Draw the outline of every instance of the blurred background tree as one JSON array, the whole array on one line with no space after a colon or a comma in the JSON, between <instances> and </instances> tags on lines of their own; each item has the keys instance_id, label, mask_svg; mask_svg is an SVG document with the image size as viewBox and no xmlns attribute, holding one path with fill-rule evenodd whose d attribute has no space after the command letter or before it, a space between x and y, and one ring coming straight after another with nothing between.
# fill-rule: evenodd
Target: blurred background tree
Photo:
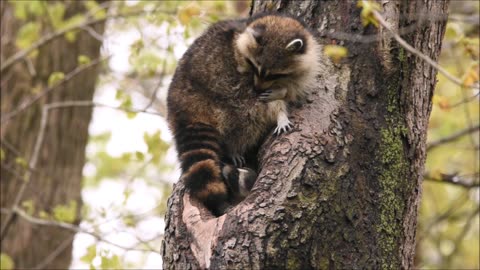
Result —
<instances>
[{"instance_id":1,"label":"blurred background tree","mask_svg":"<svg viewBox=\"0 0 480 270\"><path fill-rule=\"evenodd\" d=\"M178 60L189 45L209 24L218 20L249 15L249 1L5 1L1 1L2 26L1 83L1 190L2 228L14 209L16 216L1 243L1 270L15 267L64 268L70 264L71 269L88 268L161 268L160 246L164 225L163 218L171 185L180 177L175 154L164 119L166 90ZM416 264L418 268L455 269L476 269L480 268L479 257L479 91L468 87L461 87L439 75L429 129L429 145L422 203L419 219ZM479 48L479 4L475 1L452 1L440 64L466 84L478 84ZM81 101L50 111L41 150L34 168L29 167L41 126L41 115L48 103ZM22 52L48 36L63 31L37 50L32 50L7 69L3 68L16 52ZM25 178L29 179L27 189L15 209L11 206ZM443 20L432 14L422 14L425 20ZM92 108L92 120L87 128Z\"/></svg>"}]
</instances>

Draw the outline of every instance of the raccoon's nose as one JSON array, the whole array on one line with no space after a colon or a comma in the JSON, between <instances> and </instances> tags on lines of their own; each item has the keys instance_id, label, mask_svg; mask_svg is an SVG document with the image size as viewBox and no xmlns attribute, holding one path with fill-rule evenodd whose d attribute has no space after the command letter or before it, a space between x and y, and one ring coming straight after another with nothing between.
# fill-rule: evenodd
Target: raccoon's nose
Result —
<instances>
[{"instance_id":1,"label":"raccoon's nose","mask_svg":"<svg viewBox=\"0 0 480 270\"><path fill-rule=\"evenodd\" d=\"M271 87L272 83L267 81L261 80L263 79L256 78L254 82L254 88L255 92L259 93L264 91Z\"/></svg>"}]
</instances>

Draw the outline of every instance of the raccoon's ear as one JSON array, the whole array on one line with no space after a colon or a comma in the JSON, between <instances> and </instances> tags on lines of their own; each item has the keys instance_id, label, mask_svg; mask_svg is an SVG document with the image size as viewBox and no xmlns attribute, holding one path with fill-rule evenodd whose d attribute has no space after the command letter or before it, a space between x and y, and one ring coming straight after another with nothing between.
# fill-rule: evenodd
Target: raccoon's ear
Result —
<instances>
[{"instance_id":1,"label":"raccoon's ear","mask_svg":"<svg viewBox=\"0 0 480 270\"><path fill-rule=\"evenodd\" d=\"M248 27L247 29L247 32L254 38L257 43L260 43L263 35L265 31L265 25L261 24L259 24L252 27Z\"/></svg>"},{"instance_id":2,"label":"raccoon's ear","mask_svg":"<svg viewBox=\"0 0 480 270\"><path fill-rule=\"evenodd\" d=\"M298 52L303 48L304 44L303 40L299 38L297 38L288 43L288 45L284 48L287 50L291 52Z\"/></svg>"},{"instance_id":3,"label":"raccoon's ear","mask_svg":"<svg viewBox=\"0 0 480 270\"><path fill-rule=\"evenodd\" d=\"M241 32L245 31L246 25L246 21L244 20L239 20L235 21L232 21L228 22L227 27L229 30L233 30L235 32Z\"/></svg>"}]
</instances>

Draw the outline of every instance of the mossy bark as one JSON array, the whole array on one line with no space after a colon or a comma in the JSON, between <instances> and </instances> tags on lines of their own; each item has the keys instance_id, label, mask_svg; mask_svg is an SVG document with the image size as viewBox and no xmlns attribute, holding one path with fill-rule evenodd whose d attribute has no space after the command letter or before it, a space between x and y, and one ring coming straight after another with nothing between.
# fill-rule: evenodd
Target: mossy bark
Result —
<instances>
[{"instance_id":1,"label":"mossy bark","mask_svg":"<svg viewBox=\"0 0 480 270\"><path fill-rule=\"evenodd\" d=\"M50 111L47 121L44 140L39 152L37 165L32 174L20 201L21 206L25 202L30 202L33 207L31 214L38 218L41 211L51 215L55 206L63 205L76 205L76 217L73 223L80 224L82 170L85 162L85 150L88 139L88 128L92 112L91 107L57 109ZM98 73L98 66L94 66L82 72L40 99L15 117L2 123L1 136L2 146L5 156L1 165L1 208L10 209L17 198L27 168L18 160L23 160L27 163L32 157L35 143L39 133L42 110L45 104L65 101L92 100ZM1 107L2 117L33 98L37 93L47 89L49 75L54 72L61 72L67 74L79 66L77 61L78 55L86 55L92 60L99 57L101 43L85 31L79 31L74 42L69 42L62 35L39 48L35 57L19 62L1 74ZM40 226L32 224L17 216L8 228L1 242L1 251L14 259L15 269L29 269L37 266L46 269L69 269L71 258L74 233L68 230L50 226ZM20 49L14 44L18 31L27 21L15 18L12 4L6 1L1 1L1 58L3 62ZM86 12L85 2L79 1L64 2L66 8L65 19ZM102 34L104 30L104 23L99 23L92 27L97 33ZM1 222L2 229L7 221L7 214L2 211Z\"/></svg>"},{"instance_id":2,"label":"mossy bark","mask_svg":"<svg viewBox=\"0 0 480 270\"><path fill-rule=\"evenodd\" d=\"M348 57L339 63L333 64L327 59L322 59L322 71L319 76L317 89L311 95L307 104L293 110L294 131L289 134L266 140L260 153L261 170L251 196L225 215L215 219L209 218L202 207L189 200L181 183L177 184L169 201L163 254L165 269L209 268L214 269L387 269L413 268L415 229L425 155L426 132L437 71L404 50L384 30L372 26L362 27L357 1L254 1L251 12L272 11L286 12L301 17L316 32L322 44L339 44L348 48ZM448 1L390 1L382 4L384 15L395 29L410 26L412 30L403 37L418 50L436 60L439 54L445 26L445 20L418 23L419 16L446 15ZM335 39L343 34L347 33L347 40ZM357 35L368 36L361 39Z\"/></svg>"}]
</instances>

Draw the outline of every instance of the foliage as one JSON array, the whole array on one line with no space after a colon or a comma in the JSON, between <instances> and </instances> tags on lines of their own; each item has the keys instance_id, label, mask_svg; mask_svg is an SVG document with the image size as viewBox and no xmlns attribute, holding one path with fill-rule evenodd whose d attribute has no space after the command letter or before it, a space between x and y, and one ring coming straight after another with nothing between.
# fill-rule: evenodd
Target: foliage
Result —
<instances>
[{"instance_id":1,"label":"foliage","mask_svg":"<svg viewBox=\"0 0 480 270\"><path fill-rule=\"evenodd\" d=\"M441 145L428 151L426 169L435 182L430 179L425 180L418 227L419 245L417 253L417 265L422 268L435 268L452 269L456 268L471 269L478 269L479 265L478 257L479 251L479 188L466 188L458 185L440 184L439 179L444 175L456 175L459 181L470 183L479 183L479 135L478 130L459 138L452 142ZM462 79L465 86L478 85L479 41L478 23L476 27L466 20L460 19L469 16L461 11L469 9L476 15L479 11L479 5L477 1L458 2L452 1L451 6L450 19L448 23L439 64L457 77ZM479 123L479 91L471 88L459 86L439 75L437 85L433 99L433 107L428 130L428 142L433 142Z\"/></svg>"},{"instance_id":2,"label":"foliage","mask_svg":"<svg viewBox=\"0 0 480 270\"><path fill-rule=\"evenodd\" d=\"M0 256L0 269L5 270L9 270L14 269L14 263L12 259L6 254L5 253L1 253Z\"/></svg>"},{"instance_id":3,"label":"foliage","mask_svg":"<svg viewBox=\"0 0 480 270\"><path fill-rule=\"evenodd\" d=\"M144 114L133 111L151 111L163 113L166 88L180 56L207 25L220 19L236 17L247 9L239 10L240 1L110 1L108 7L91 0L83 1L85 14L67 17L69 1L32 1L8 1L14 8L14 16L23 22L14 41L19 50L28 48L44 36L90 20L104 18L110 14L126 14L138 12L136 16L116 16L110 19L104 39L104 54L112 53L128 62L127 70L122 70L113 64L102 67L102 76L98 82L97 98L116 104L121 111L96 126L107 126L100 131L91 131L83 180L85 205L80 210L75 201L45 209L36 209L33 201L25 200L20 204L26 213L45 219L70 223L82 219L81 227L116 243L126 242L130 244L124 249L77 235L77 244L83 241L84 249L74 256L73 266L94 269L119 269L144 267L147 259L154 255L158 260L161 235L145 235L144 227L155 225L158 233L162 232L163 220L159 218L165 213L172 182L178 179L178 171L170 160L172 148L165 130L164 120L160 118L145 118ZM424 185L423 198L419 216L417 266L424 268L478 268L479 219L477 215L479 207L479 188L469 188L426 181ZM478 25L459 19L469 15L454 9L451 13L453 19L448 22L440 64L463 81L464 87L459 86L439 75L428 133L428 141L432 142L479 123L478 92L468 87L479 83L479 50ZM478 169L479 142L478 131L428 151L426 169L433 178L439 179L446 174L455 174L469 181L478 183ZM119 121L131 127L148 121L149 127L136 138L125 136L124 146L135 145L119 153L112 152L110 148L119 132L113 128ZM376 1L358 1L362 24L379 26L373 11L381 11L381 7ZM337 45L327 45L323 52L337 62L348 56L347 48ZM48 85L53 87L68 75L61 71L48 74ZM153 192L153 208L145 210L138 205L147 205L149 198L136 191L141 188ZM13 261L7 254L1 253L1 269L14 269ZM466 4L478 14L480 6L474 1L456 3L452 1L453 8ZM85 31L77 28L60 37L74 44L78 31ZM105 205L98 202L118 187L120 191ZM93 59L81 54L76 61L78 66L89 64ZM14 162L25 170L29 163L19 156ZM108 113L97 109L93 117L93 127L98 118ZM102 189L104 195L90 200L88 195ZM118 52L115 41L126 44L127 50ZM37 54L35 49L27 58L35 62ZM0 160L4 160L5 150L0 148ZM127 256L136 251L136 260ZM122 240L108 238L112 233Z\"/></svg>"}]
</instances>

